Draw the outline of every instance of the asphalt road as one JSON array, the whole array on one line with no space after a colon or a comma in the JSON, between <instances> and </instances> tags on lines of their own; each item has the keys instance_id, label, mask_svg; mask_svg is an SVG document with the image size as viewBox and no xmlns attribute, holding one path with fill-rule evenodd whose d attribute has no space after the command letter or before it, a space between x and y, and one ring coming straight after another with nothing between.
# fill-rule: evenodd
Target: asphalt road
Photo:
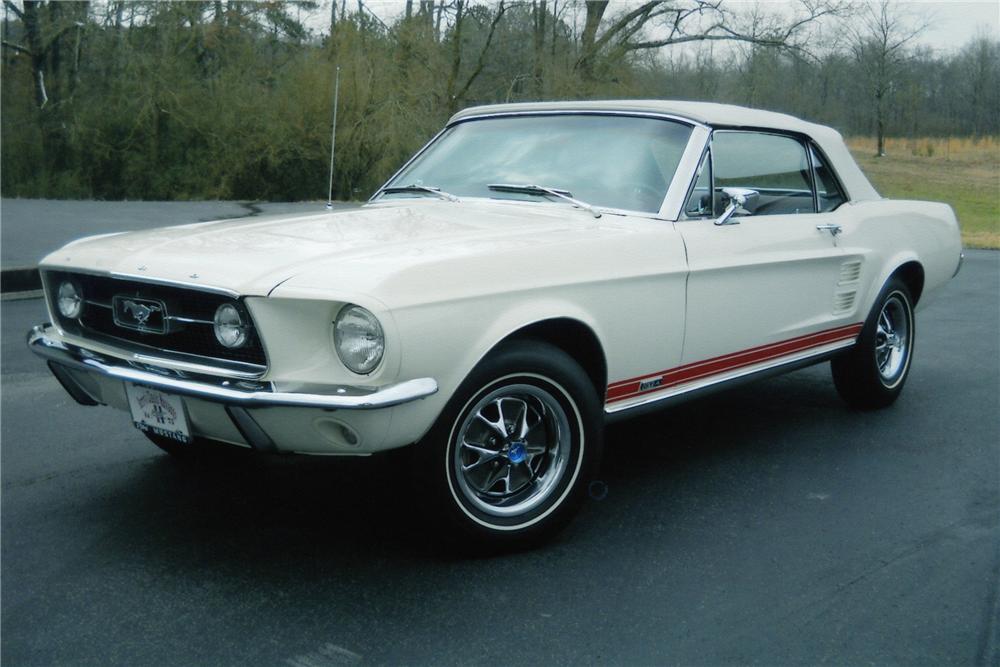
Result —
<instances>
[{"instance_id":1,"label":"asphalt road","mask_svg":"<svg viewBox=\"0 0 1000 667\"><path fill-rule=\"evenodd\" d=\"M382 460L257 459L230 469L178 466L135 432L121 412L76 406L21 344L24 330L44 317L39 300L2 303L2 661L4 665L102 664L137 665L265 664L307 666L361 663L510 664L998 664L998 567L1000 563L1000 252L971 252L959 277L919 314L917 351L908 385L895 407L876 413L853 413L836 398L825 364L612 427L603 475L609 490L603 500L591 500L571 527L546 549L473 561L446 556L430 542L393 467Z\"/></svg>"}]
</instances>

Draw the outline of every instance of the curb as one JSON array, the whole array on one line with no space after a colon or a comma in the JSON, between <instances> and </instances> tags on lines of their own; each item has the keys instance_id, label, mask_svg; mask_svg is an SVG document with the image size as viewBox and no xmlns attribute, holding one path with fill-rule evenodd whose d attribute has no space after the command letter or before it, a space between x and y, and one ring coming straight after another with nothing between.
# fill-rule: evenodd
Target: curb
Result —
<instances>
[{"instance_id":1,"label":"curb","mask_svg":"<svg viewBox=\"0 0 1000 667\"><path fill-rule=\"evenodd\" d=\"M13 269L3 269L0 273L0 292L4 293L13 292L21 292L36 291L41 289L41 282L39 272L37 268L17 268Z\"/></svg>"}]
</instances>

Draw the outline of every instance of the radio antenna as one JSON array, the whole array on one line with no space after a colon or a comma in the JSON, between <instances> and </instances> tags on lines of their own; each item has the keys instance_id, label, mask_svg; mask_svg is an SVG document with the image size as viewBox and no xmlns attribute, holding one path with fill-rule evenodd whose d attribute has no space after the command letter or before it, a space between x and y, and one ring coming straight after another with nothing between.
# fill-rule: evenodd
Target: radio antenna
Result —
<instances>
[{"instance_id":1,"label":"radio antenna","mask_svg":"<svg viewBox=\"0 0 1000 667\"><path fill-rule=\"evenodd\" d=\"M339 64L336 69L333 109L331 141L331 150L329 172L329 179L328 198L325 209L332 210L333 206L332 201L332 193L334 170L334 164L336 137L337 117L339 91L340 69Z\"/></svg>"}]
</instances>

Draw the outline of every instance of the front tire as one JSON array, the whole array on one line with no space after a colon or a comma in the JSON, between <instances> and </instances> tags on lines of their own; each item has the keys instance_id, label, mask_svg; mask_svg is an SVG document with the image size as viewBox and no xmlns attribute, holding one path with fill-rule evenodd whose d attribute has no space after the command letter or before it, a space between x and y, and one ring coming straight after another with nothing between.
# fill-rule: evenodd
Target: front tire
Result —
<instances>
[{"instance_id":1,"label":"front tire","mask_svg":"<svg viewBox=\"0 0 1000 667\"><path fill-rule=\"evenodd\" d=\"M489 354L464 381L416 452L439 513L450 536L466 546L501 548L527 547L550 537L567 524L581 504L601 458L603 433L602 405L595 387L578 363L560 349L539 341L514 341Z\"/></svg>"},{"instance_id":2,"label":"front tire","mask_svg":"<svg viewBox=\"0 0 1000 667\"><path fill-rule=\"evenodd\" d=\"M897 399L908 376L915 340L915 322L912 298L906 284L894 277L883 288L856 343L850 350L830 361L834 382L839 395L852 407L868 410L887 407Z\"/></svg>"}]
</instances>

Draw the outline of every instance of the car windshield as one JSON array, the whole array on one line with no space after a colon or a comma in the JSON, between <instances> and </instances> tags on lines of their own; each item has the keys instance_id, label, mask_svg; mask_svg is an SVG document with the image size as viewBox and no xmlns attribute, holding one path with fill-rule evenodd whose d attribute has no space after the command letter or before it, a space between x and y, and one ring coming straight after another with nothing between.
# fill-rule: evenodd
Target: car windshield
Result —
<instances>
[{"instance_id":1,"label":"car windshield","mask_svg":"<svg viewBox=\"0 0 1000 667\"><path fill-rule=\"evenodd\" d=\"M389 187L401 187L396 192L382 193L383 197L432 196L409 187L423 186L460 196L528 200L559 200L529 189L502 191L488 186L498 184L529 185L558 190L593 206L654 213L659 210L691 133L691 127L682 123L663 119L617 115L584 115L580 114L495 117L461 122L445 131L433 144L390 182Z\"/></svg>"}]
</instances>

